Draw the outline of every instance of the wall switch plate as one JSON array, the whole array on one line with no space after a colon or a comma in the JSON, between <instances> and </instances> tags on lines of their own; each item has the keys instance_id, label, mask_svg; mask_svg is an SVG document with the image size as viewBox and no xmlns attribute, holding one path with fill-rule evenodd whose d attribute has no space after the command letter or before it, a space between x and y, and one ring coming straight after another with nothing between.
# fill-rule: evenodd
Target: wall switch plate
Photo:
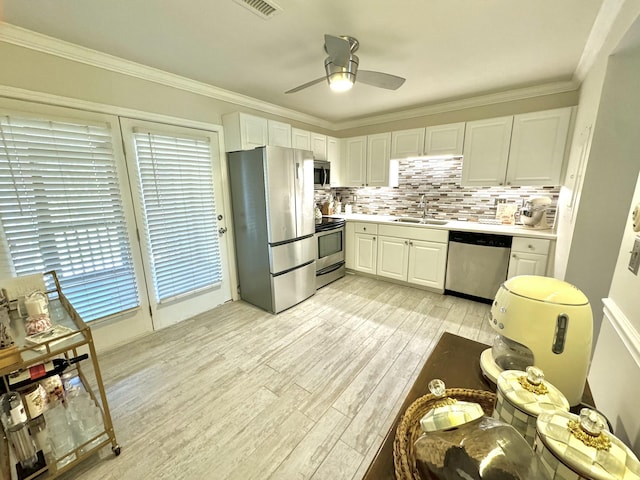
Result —
<instances>
[{"instance_id":1,"label":"wall switch plate","mask_svg":"<svg viewBox=\"0 0 640 480\"><path fill-rule=\"evenodd\" d=\"M638 274L640 263L640 237L636 236L630 258L628 268L634 275Z\"/></svg>"}]
</instances>

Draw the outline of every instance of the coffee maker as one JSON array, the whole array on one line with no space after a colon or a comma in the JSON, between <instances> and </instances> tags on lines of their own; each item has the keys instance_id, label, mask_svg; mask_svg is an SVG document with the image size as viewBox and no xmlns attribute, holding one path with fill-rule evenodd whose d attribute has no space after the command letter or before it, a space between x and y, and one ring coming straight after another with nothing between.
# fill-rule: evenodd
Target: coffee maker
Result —
<instances>
[{"instance_id":1,"label":"coffee maker","mask_svg":"<svg viewBox=\"0 0 640 480\"><path fill-rule=\"evenodd\" d=\"M550 228L547 222L546 211L552 202L549 197L541 196L534 196L525 201L524 205L520 211L520 219L523 225L526 227L537 229L548 229Z\"/></svg>"},{"instance_id":2,"label":"coffee maker","mask_svg":"<svg viewBox=\"0 0 640 480\"><path fill-rule=\"evenodd\" d=\"M592 343L593 321L591 307L584 293L571 284L554 278L530 275L515 276L502 284L495 297L489 319L492 328L498 333L492 346L481 354L480 365L484 375L495 383L502 370L525 370L527 366L533 365L543 370L547 380L564 394L571 406L579 404L582 397L588 371Z\"/></svg>"}]
</instances>

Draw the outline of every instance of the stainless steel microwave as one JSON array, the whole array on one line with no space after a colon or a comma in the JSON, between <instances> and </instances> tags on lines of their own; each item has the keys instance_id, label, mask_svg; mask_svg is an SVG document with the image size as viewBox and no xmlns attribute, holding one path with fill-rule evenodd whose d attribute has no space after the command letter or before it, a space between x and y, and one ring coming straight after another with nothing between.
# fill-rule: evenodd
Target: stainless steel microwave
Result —
<instances>
[{"instance_id":1,"label":"stainless steel microwave","mask_svg":"<svg viewBox=\"0 0 640 480\"><path fill-rule=\"evenodd\" d=\"M316 160L314 163L314 188L324 188L330 186L330 161L320 161Z\"/></svg>"}]
</instances>

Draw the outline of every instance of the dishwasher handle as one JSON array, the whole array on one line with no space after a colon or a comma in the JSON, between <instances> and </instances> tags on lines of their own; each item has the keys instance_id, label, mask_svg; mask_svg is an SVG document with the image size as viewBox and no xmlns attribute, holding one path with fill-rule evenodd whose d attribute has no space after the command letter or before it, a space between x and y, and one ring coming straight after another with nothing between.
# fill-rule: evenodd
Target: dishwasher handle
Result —
<instances>
[{"instance_id":1,"label":"dishwasher handle","mask_svg":"<svg viewBox=\"0 0 640 480\"><path fill-rule=\"evenodd\" d=\"M454 242L492 247L511 248L512 242L512 237L507 235L491 234L470 232L452 231L449 234L449 242Z\"/></svg>"}]
</instances>

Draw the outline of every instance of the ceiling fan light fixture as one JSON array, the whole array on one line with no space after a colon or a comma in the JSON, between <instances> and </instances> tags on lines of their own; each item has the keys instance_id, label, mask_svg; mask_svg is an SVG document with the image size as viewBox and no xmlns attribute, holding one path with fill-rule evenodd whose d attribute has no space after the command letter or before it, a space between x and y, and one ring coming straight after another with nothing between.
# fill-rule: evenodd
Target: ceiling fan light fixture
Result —
<instances>
[{"instance_id":1,"label":"ceiling fan light fixture","mask_svg":"<svg viewBox=\"0 0 640 480\"><path fill-rule=\"evenodd\" d=\"M351 74L345 73L346 74L338 73L340 74L335 74L328 78L329 84L332 91L337 92L341 92L349 90L353 87L354 81L355 80Z\"/></svg>"},{"instance_id":2,"label":"ceiling fan light fixture","mask_svg":"<svg viewBox=\"0 0 640 480\"><path fill-rule=\"evenodd\" d=\"M346 67L335 65L330 57L325 60L325 67L327 80L332 91L339 92L347 91L352 88L355 82L358 65L358 57L352 54Z\"/></svg>"}]
</instances>

